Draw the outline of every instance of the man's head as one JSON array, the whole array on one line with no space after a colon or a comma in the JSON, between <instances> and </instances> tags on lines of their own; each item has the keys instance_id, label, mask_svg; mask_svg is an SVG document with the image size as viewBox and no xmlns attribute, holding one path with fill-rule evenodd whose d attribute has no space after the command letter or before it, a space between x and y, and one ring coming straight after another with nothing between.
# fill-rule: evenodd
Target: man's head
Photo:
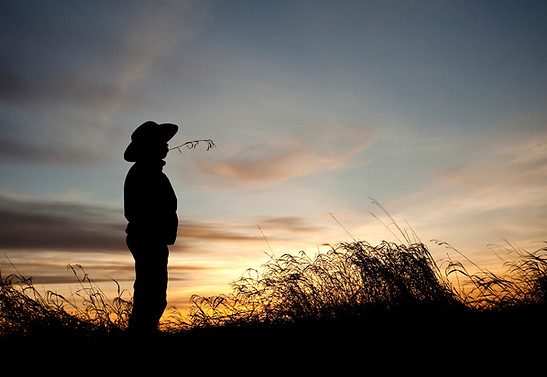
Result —
<instances>
[{"instance_id":1,"label":"man's head","mask_svg":"<svg viewBox=\"0 0 547 377\"><path fill-rule=\"evenodd\" d=\"M161 124L151 121L147 121L138 127L131 136L131 142L126 149L124 155L124 159L129 162L134 162L146 160L160 160L166 157L169 149L167 143L176 133L178 130L178 126L171 123L165 123Z\"/></svg>"}]
</instances>

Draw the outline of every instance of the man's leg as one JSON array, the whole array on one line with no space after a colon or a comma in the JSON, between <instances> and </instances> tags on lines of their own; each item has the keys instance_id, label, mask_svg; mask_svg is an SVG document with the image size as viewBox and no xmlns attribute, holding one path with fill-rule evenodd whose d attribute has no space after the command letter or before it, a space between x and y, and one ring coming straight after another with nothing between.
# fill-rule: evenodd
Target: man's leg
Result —
<instances>
[{"instance_id":1,"label":"man's leg","mask_svg":"<svg viewBox=\"0 0 547 377\"><path fill-rule=\"evenodd\" d=\"M135 274L136 276L134 285L133 306L132 312L129 323L130 329L145 332L155 332L160 319L167 304L166 298L166 294L168 278L167 273L168 249L166 245L156 245L141 249L140 246L131 248L135 261Z\"/></svg>"}]
</instances>

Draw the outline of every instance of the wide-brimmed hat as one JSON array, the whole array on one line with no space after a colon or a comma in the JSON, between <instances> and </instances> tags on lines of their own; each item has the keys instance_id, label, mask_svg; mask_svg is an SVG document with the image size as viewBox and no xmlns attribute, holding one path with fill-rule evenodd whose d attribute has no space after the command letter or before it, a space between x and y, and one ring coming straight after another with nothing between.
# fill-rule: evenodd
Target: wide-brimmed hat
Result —
<instances>
[{"instance_id":1,"label":"wide-brimmed hat","mask_svg":"<svg viewBox=\"0 0 547 377\"><path fill-rule=\"evenodd\" d=\"M153 121L147 121L138 127L131 135L131 142L126 149L124 153L124 159L129 162L135 162L146 148L155 144L167 143L178 131L178 127L176 124L166 123L159 124Z\"/></svg>"}]
</instances>

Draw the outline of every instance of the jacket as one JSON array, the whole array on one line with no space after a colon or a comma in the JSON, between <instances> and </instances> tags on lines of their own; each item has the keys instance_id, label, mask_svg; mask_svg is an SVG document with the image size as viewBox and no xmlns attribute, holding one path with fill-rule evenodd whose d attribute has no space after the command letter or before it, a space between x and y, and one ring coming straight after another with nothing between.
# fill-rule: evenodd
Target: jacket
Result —
<instances>
[{"instance_id":1,"label":"jacket","mask_svg":"<svg viewBox=\"0 0 547 377\"><path fill-rule=\"evenodd\" d=\"M127 236L145 242L173 245L176 239L178 226L177 207L177 197L167 176L163 172L164 160L157 161L138 161L129 170L126 177L124 187L124 214L129 223L126 229Z\"/></svg>"}]
</instances>

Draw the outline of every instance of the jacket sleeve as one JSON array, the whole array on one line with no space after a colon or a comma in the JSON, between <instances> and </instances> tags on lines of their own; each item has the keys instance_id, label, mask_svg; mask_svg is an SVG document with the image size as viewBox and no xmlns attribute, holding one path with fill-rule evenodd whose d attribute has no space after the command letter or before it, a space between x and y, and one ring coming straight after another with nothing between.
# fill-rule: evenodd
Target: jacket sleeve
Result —
<instances>
[{"instance_id":1,"label":"jacket sleeve","mask_svg":"<svg viewBox=\"0 0 547 377\"><path fill-rule=\"evenodd\" d=\"M162 200L163 213L161 214L165 239L168 245L171 245L175 243L177 237L178 227L177 204L177 198L173 188L168 178L163 174L164 179L161 196Z\"/></svg>"}]
</instances>

